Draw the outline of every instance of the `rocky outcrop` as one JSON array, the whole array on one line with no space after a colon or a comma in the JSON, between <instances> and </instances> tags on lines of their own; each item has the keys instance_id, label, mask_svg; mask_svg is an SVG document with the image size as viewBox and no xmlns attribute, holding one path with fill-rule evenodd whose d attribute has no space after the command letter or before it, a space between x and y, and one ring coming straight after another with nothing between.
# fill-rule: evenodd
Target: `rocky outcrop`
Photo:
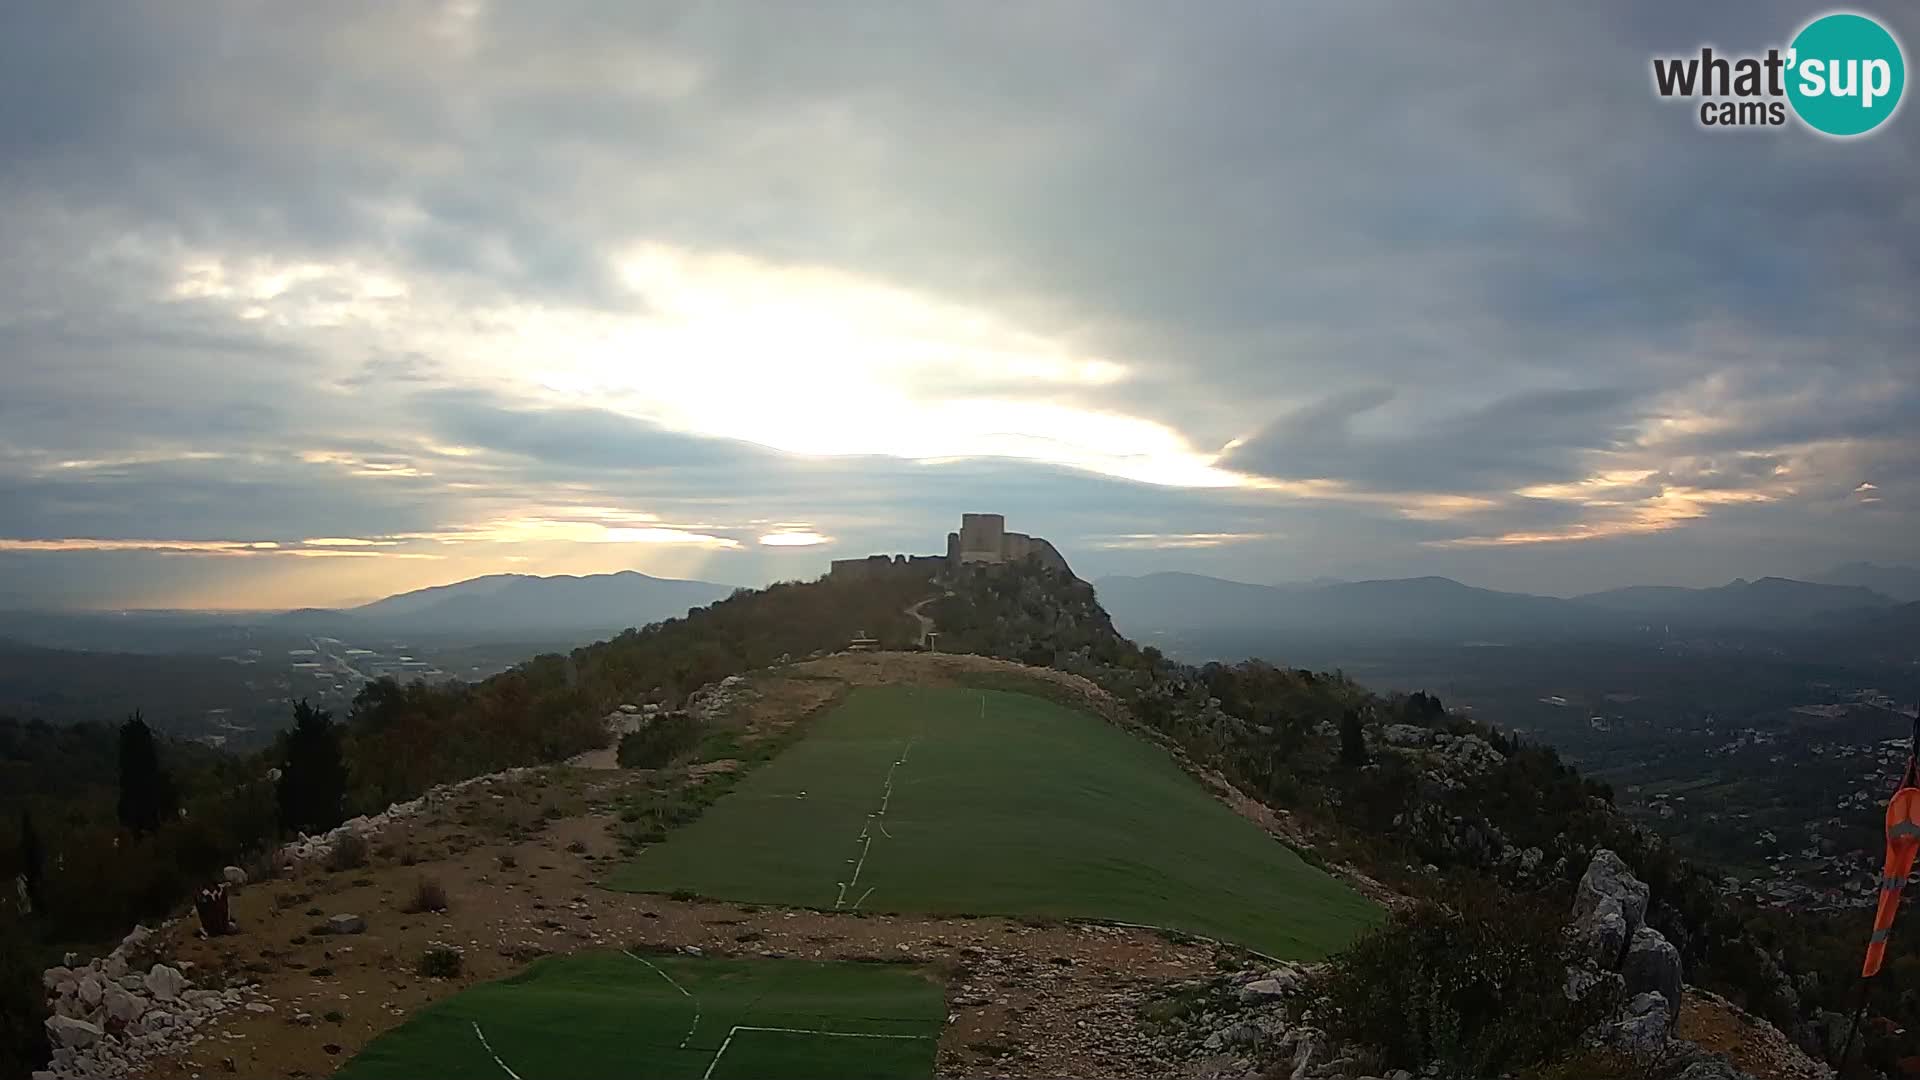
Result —
<instances>
[{"instance_id":1,"label":"rocky outcrop","mask_svg":"<svg viewBox=\"0 0 1920 1080\"><path fill-rule=\"evenodd\" d=\"M1658 931L1643 926L1634 932L1620 967L1627 993L1637 995L1651 992L1661 996L1674 1016L1678 1015L1681 1003L1682 979L1681 959L1678 950Z\"/></svg>"},{"instance_id":2,"label":"rocky outcrop","mask_svg":"<svg viewBox=\"0 0 1920 1080\"><path fill-rule=\"evenodd\" d=\"M1601 970L1619 969L1628 945L1643 928L1650 891L1613 851L1602 849L1595 853L1576 890L1572 911L1572 930L1586 957ZM1669 999L1677 1012L1678 998Z\"/></svg>"},{"instance_id":3,"label":"rocky outcrop","mask_svg":"<svg viewBox=\"0 0 1920 1080\"><path fill-rule=\"evenodd\" d=\"M1568 931L1583 959L1582 966L1568 968L1567 995L1577 1001L1598 990L1613 994L1625 1002L1615 1016L1589 1032L1593 1042L1636 1055L1673 1052L1672 1036L1683 1004L1683 970L1679 950L1658 931L1645 923L1650 890L1615 852L1604 849L1595 852L1576 889Z\"/></svg>"},{"instance_id":4,"label":"rocky outcrop","mask_svg":"<svg viewBox=\"0 0 1920 1080\"><path fill-rule=\"evenodd\" d=\"M154 961L150 930L138 926L112 952L81 967L71 953L68 964L47 969L42 975L51 1013L45 1026L53 1050L49 1068L33 1073L33 1080L67 1080L146 1075L146 1063L174 1059L205 1037L202 1029L223 1012L262 1005L257 988L249 985L215 989L195 988L185 969L188 965L174 966Z\"/></svg>"},{"instance_id":5,"label":"rocky outcrop","mask_svg":"<svg viewBox=\"0 0 1920 1080\"><path fill-rule=\"evenodd\" d=\"M748 702L759 695L749 687L747 678L741 675L731 675L696 690L687 698L685 711L701 722L709 722L721 717L737 706Z\"/></svg>"},{"instance_id":6,"label":"rocky outcrop","mask_svg":"<svg viewBox=\"0 0 1920 1080\"><path fill-rule=\"evenodd\" d=\"M1571 914L1577 928L1599 912L1613 910L1621 914L1630 934L1644 925L1649 896L1648 886L1636 878L1623 860L1611 850L1601 849L1596 851L1576 890Z\"/></svg>"},{"instance_id":7,"label":"rocky outcrop","mask_svg":"<svg viewBox=\"0 0 1920 1080\"><path fill-rule=\"evenodd\" d=\"M1491 771L1505 763L1505 756L1478 735L1468 734L1445 741L1442 745L1442 753L1451 764L1456 775L1475 776Z\"/></svg>"},{"instance_id":8,"label":"rocky outcrop","mask_svg":"<svg viewBox=\"0 0 1920 1080\"><path fill-rule=\"evenodd\" d=\"M1647 1055L1657 1051L1666 1044L1672 1024L1673 1012L1660 994L1648 992L1635 995L1628 1003L1618 1019L1605 1025L1600 1035L1600 1042L1635 1055Z\"/></svg>"},{"instance_id":9,"label":"rocky outcrop","mask_svg":"<svg viewBox=\"0 0 1920 1080\"><path fill-rule=\"evenodd\" d=\"M1433 732L1417 725L1400 723L1388 725L1382 729L1382 737L1390 746L1424 748L1433 742Z\"/></svg>"}]
</instances>

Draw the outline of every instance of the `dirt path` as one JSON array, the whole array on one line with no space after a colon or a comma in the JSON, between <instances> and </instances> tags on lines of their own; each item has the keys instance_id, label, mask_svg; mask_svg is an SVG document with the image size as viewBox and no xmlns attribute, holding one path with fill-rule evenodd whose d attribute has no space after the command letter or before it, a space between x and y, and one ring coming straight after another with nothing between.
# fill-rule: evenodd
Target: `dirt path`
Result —
<instances>
[{"instance_id":1,"label":"dirt path","mask_svg":"<svg viewBox=\"0 0 1920 1080\"><path fill-rule=\"evenodd\" d=\"M1777 1029L1752 1017L1723 997L1688 986L1676 1034L1711 1051L1726 1054L1736 1067L1760 1080L1831 1080L1833 1069L1810 1058Z\"/></svg>"},{"instance_id":2,"label":"dirt path","mask_svg":"<svg viewBox=\"0 0 1920 1080\"><path fill-rule=\"evenodd\" d=\"M950 589L941 595L926 598L905 609L905 613L917 621L920 628L916 643L918 647L924 649L928 647L928 636L936 632L934 620L923 613L922 609L928 604L955 594Z\"/></svg>"}]
</instances>

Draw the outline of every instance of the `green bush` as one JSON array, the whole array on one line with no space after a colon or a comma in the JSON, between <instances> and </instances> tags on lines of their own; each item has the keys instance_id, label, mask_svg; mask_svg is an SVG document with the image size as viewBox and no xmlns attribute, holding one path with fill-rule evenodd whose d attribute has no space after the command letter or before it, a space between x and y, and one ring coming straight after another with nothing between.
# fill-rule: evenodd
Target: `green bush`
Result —
<instances>
[{"instance_id":1,"label":"green bush","mask_svg":"<svg viewBox=\"0 0 1920 1080\"><path fill-rule=\"evenodd\" d=\"M1569 953L1557 913L1534 899L1484 888L1451 896L1447 904L1423 903L1396 913L1388 923L1334 959L1324 988L1335 1011L1330 1023L1337 1037L1374 1048L1387 1067L1416 1070L1436 1064L1442 1076L1479 1077L1552 1063L1577 1052L1581 1034L1612 1011L1611 995L1596 992L1569 1003L1563 990Z\"/></svg>"},{"instance_id":2,"label":"green bush","mask_svg":"<svg viewBox=\"0 0 1920 1080\"><path fill-rule=\"evenodd\" d=\"M416 963L416 974L423 978L454 978L459 976L463 969L463 957L460 949L438 943L427 946Z\"/></svg>"},{"instance_id":3,"label":"green bush","mask_svg":"<svg viewBox=\"0 0 1920 1080\"><path fill-rule=\"evenodd\" d=\"M617 757L619 765L624 768L660 768L692 750L699 741L700 725L692 716L684 714L662 716L639 731L626 734L620 742Z\"/></svg>"}]
</instances>

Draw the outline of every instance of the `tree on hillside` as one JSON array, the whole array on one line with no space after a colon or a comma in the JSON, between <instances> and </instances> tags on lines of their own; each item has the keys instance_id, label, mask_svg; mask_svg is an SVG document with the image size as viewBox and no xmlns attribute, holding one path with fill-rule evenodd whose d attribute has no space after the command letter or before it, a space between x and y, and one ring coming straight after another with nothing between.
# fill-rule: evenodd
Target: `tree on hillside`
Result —
<instances>
[{"instance_id":1,"label":"tree on hillside","mask_svg":"<svg viewBox=\"0 0 1920 1080\"><path fill-rule=\"evenodd\" d=\"M154 735L137 709L122 725L119 736L119 785L118 816L122 825L137 834L151 833L177 814L177 799L171 780L161 767Z\"/></svg>"},{"instance_id":2,"label":"tree on hillside","mask_svg":"<svg viewBox=\"0 0 1920 1080\"><path fill-rule=\"evenodd\" d=\"M21 873L26 885L28 899L34 911L38 912L44 909L42 886L44 871L44 849L33 822L31 811L23 809L20 820L19 855Z\"/></svg>"},{"instance_id":3,"label":"tree on hillside","mask_svg":"<svg viewBox=\"0 0 1920 1080\"><path fill-rule=\"evenodd\" d=\"M1340 758L1343 764L1351 766L1365 765L1368 760L1364 739L1362 721L1357 711L1349 709L1343 713L1339 726L1340 748Z\"/></svg>"},{"instance_id":4,"label":"tree on hillside","mask_svg":"<svg viewBox=\"0 0 1920 1080\"><path fill-rule=\"evenodd\" d=\"M46 995L42 990L41 973L46 963L23 921L0 904L0 1076L27 1076L34 1071L45 1068L50 1055L45 1024L47 1018Z\"/></svg>"},{"instance_id":5,"label":"tree on hillside","mask_svg":"<svg viewBox=\"0 0 1920 1080\"><path fill-rule=\"evenodd\" d=\"M312 708L304 698L294 706L294 725L286 736L284 761L276 793L281 824L284 830L316 834L336 827L343 819L347 774L342 754L340 732L327 710Z\"/></svg>"}]
</instances>

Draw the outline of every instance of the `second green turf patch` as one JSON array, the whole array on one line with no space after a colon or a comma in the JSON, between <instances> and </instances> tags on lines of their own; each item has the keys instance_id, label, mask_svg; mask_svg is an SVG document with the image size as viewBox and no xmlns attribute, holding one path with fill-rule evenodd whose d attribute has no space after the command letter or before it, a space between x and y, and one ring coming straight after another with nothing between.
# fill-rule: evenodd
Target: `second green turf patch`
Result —
<instances>
[{"instance_id":1,"label":"second green turf patch","mask_svg":"<svg viewBox=\"0 0 1920 1080\"><path fill-rule=\"evenodd\" d=\"M696 821L645 850L609 878L612 888L665 893L683 890L722 899L834 910L1094 918L1147 924L1212 936L1285 957L1318 958L1338 949L1379 918L1375 906L1314 867L1206 793L1159 749L1094 717L1027 695L997 691L923 688L860 688L780 756L754 772Z\"/></svg>"},{"instance_id":2,"label":"second green turf patch","mask_svg":"<svg viewBox=\"0 0 1920 1080\"><path fill-rule=\"evenodd\" d=\"M379 1037L337 1074L334 1080L507 1080L628 1080L636 1076L668 1080L728 1080L773 1076L804 1080L916 1080L930 1076L945 1012L941 987L917 969L904 966L595 952L544 959L519 976L473 988L423 1010L400 1027Z\"/></svg>"}]
</instances>

